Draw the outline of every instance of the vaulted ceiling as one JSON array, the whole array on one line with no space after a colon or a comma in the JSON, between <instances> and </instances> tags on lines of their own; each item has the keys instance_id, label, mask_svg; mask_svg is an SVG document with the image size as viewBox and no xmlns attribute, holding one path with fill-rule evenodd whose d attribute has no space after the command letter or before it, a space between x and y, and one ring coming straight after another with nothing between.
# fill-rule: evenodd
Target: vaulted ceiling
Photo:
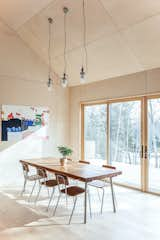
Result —
<instances>
[{"instance_id":1,"label":"vaulted ceiling","mask_svg":"<svg viewBox=\"0 0 160 240\"><path fill-rule=\"evenodd\" d=\"M88 68L87 82L97 81L117 76L119 76L157 67L160 67L160 0L85 0L86 4L87 36ZM68 15L67 30L67 55L69 82L70 86L80 84L79 75L82 59L82 32L83 28L82 21L82 0L12 0L0 0L0 18L21 37L22 40L47 63L48 45L48 17L52 17L54 21L54 52L52 49L52 68L58 76L62 76L64 63L63 62L63 48L64 44L63 21L63 14L62 10L63 6L67 6L70 10Z\"/></svg>"}]
</instances>

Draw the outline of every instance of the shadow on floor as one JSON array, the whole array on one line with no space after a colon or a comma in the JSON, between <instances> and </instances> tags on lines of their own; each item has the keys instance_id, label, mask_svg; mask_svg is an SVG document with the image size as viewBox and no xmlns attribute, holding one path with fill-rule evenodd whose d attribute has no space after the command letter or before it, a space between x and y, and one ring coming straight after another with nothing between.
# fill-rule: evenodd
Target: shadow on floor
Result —
<instances>
[{"instance_id":1,"label":"shadow on floor","mask_svg":"<svg viewBox=\"0 0 160 240\"><path fill-rule=\"evenodd\" d=\"M0 193L0 201L1 205L0 212L0 231L1 231L7 228L21 227L32 222L37 221L45 216L43 215L39 215L35 213L30 209L16 202L16 200L11 198L7 196L2 193Z\"/></svg>"}]
</instances>

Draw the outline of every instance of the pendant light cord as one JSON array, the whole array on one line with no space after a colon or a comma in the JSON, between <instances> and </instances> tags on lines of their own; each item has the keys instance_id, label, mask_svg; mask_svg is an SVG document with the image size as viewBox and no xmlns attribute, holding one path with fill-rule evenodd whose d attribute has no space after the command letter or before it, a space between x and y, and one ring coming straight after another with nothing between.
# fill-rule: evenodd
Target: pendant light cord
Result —
<instances>
[{"instance_id":1,"label":"pendant light cord","mask_svg":"<svg viewBox=\"0 0 160 240\"><path fill-rule=\"evenodd\" d=\"M84 51L83 60L83 64L85 64L84 68L85 67L86 74L88 70L88 58L87 49L86 44L87 46L86 35L86 20L85 5L85 0L83 0L83 45ZM85 62L84 60L85 58Z\"/></svg>"},{"instance_id":2,"label":"pendant light cord","mask_svg":"<svg viewBox=\"0 0 160 240\"><path fill-rule=\"evenodd\" d=\"M146 69L145 76L145 96L149 95L148 94L148 73Z\"/></svg>"},{"instance_id":3,"label":"pendant light cord","mask_svg":"<svg viewBox=\"0 0 160 240\"><path fill-rule=\"evenodd\" d=\"M66 39L67 41L66 37L67 39L66 26L66 14L68 13L64 12L64 72L66 75L67 65L66 52Z\"/></svg>"},{"instance_id":4,"label":"pendant light cord","mask_svg":"<svg viewBox=\"0 0 160 240\"><path fill-rule=\"evenodd\" d=\"M52 20L50 19L48 19L49 23L49 35L48 50L48 63L49 67L48 76L50 79L51 75L50 77L51 73L51 28Z\"/></svg>"}]
</instances>

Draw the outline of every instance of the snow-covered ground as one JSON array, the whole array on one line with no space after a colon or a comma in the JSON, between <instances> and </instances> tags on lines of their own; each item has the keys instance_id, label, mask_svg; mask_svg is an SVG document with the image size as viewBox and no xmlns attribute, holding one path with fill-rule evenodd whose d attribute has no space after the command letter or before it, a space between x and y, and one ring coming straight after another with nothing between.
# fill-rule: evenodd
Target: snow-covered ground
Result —
<instances>
[{"instance_id":1,"label":"snow-covered ground","mask_svg":"<svg viewBox=\"0 0 160 240\"><path fill-rule=\"evenodd\" d=\"M141 169L140 165L132 165L121 162L112 162L112 165L116 167L117 169L122 171L122 175L119 176L114 179L114 181L118 183L127 185L139 188L141 188ZM150 165L149 169L148 174L149 172L149 191L156 192L160 193L160 168L154 168L152 163L152 168ZM96 165L102 165L107 163L104 160L100 159L93 159L95 160L90 160L90 162Z\"/></svg>"}]
</instances>

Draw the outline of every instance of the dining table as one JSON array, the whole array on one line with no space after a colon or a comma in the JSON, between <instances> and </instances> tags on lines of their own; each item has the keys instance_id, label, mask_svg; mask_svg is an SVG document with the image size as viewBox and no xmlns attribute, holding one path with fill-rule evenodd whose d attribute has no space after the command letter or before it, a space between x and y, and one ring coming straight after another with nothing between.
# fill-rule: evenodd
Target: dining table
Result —
<instances>
[{"instance_id":1,"label":"dining table","mask_svg":"<svg viewBox=\"0 0 160 240\"><path fill-rule=\"evenodd\" d=\"M72 161L68 160L66 164L65 163L63 167L60 163L60 161L58 158L50 157L49 158L45 158L29 159L20 160L21 163L25 163L33 167L44 169L49 172L59 174L61 174L70 178L83 182L85 186L84 199L84 222L86 225L87 219L87 191L88 183L89 183L95 180L102 180L108 178L110 179L112 197L114 212L116 212L114 195L112 178L122 174L122 172L118 170L107 168L100 166L89 164L79 163L79 161L72 160Z\"/></svg>"}]
</instances>

